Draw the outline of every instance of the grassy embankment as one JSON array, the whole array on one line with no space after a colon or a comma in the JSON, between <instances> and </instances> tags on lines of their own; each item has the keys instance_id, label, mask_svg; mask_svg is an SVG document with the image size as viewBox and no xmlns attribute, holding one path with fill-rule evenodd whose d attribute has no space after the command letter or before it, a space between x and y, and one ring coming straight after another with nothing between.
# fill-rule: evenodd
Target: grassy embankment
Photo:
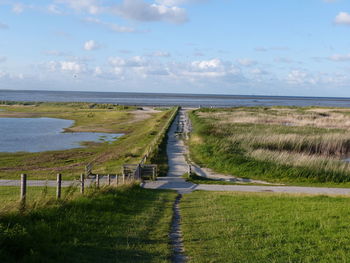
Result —
<instances>
[{"instance_id":1,"label":"grassy embankment","mask_svg":"<svg viewBox=\"0 0 350 263\"><path fill-rule=\"evenodd\" d=\"M350 227L348 223L350 217L349 198L341 197L311 196L299 196L268 194L257 194L214 192L196 192L184 196L181 203L182 223L182 229L186 254L190 257L189 262L240 262L244 263L267 262L347 262L350 257Z\"/></svg>"},{"instance_id":2,"label":"grassy embankment","mask_svg":"<svg viewBox=\"0 0 350 263\"><path fill-rule=\"evenodd\" d=\"M161 129L168 120L174 109L170 110L166 110L146 111L138 110L134 107L128 107L105 104L77 103L25 103L25 105L13 103L8 103L9 105L1 104L0 109L6 110L0 112L0 117L48 117L75 120L75 124L67 129L68 132L94 132L121 133L126 134L113 142L100 142L102 143L84 142L85 148L78 148L69 150L34 153L21 152L17 153L0 153L0 178L18 179L19 174L26 173L30 176L30 179L54 179L58 172L63 174L65 179L73 179L83 172L86 164L92 162L93 164L93 172L98 173L120 173L122 163L135 163L139 162L148 146L158 134Z\"/></svg>"},{"instance_id":3,"label":"grassy embankment","mask_svg":"<svg viewBox=\"0 0 350 263\"><path fill-rule=\"evenodd\" d=\"M127 185L117 188L105 188L99 191L92 189L85 196L61 203L53 203L49 206L30 210L23 214L16 213L0 216L0 254L1 262L168 262L171 255L171 250L168 239L168 234L172 217L172 207L176 194L169 191L155 191L142 189L135 185Z\"/></svg>"},{"instance_id":4,"label":"grassy embankment","mask_svg":"<svg viewBox=\"0 0 350 263\"><path fill-rule=\"evenodd\" d=\"M265 180L278 183L289 183L305 185L350 186L350 165L342 160L350 155L350 113L349 109L334 108L260 107L252 108L212 109L202 109L192 112L191 117L194 129L190 142L191 157L196 162L220 172L238 176Z\"/></svg>"}]
</instances>

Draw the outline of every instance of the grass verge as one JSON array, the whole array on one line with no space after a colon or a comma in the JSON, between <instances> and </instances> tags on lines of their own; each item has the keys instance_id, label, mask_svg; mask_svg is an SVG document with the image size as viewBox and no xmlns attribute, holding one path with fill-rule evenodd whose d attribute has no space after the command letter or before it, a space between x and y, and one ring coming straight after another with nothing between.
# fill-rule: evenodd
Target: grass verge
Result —
<instances>
[{"instance_id":1,"label":"grass verge","mask_svg":"<svg viewBox=\"0 0 350 263\"><path fill-rule=\"evenodd\" d=\"M182 229L186 254L190 257L189 262L240 262L244 263L267 262L347 262L350 256L350 227L348 223L350 217L349 198L342 197L278 195L216 192L204 192L198 191L183 197L181 204L182 224Z\"/></svg>"},{"instance_id":2,"label":"grass verge","mask_svg":"<svg viewBox=\"0 0 350 263\"><path fill-rule=\"evenodd\" d=\"M168 241L168 234L172 217L172 207L176 194L170 191L158 191L146 190L134 185L117 188L106 188L100 191L93 191L88 195L80 197L68 202L29 211L24 214L13 213L0 217L0 257L2 262L168 262L172 252Z\"/></svg>"}]
</instances>

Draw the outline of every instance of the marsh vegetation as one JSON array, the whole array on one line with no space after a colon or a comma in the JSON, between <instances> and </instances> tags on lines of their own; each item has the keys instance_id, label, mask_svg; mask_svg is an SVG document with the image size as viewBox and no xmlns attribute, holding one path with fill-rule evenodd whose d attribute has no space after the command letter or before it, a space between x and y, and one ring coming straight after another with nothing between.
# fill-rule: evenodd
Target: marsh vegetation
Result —
<instances>
[{"instance_id":1,"label":"marsh vegetation","mask_svg":"<svg viewBox=\"0 0 350 263\"><path fill-rule=\"evenodd\" d=\"M197 162L221 172L244 177L256 178L279 182L342 183L350 181L350 164L343 160L350 156L350 109L340 108L321 108L309 107L305 108L291 107L254 107L252 108L211 109L202 109L192 112L191 117L194 127L194 133L190 142L192 158Z\"/></svg>"}]
</instances>

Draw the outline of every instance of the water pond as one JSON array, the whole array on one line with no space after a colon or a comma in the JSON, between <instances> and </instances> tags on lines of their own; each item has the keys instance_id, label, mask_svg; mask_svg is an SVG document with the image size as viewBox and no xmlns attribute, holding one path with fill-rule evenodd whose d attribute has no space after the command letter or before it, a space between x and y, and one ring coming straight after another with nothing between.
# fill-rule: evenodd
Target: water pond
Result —
<instances>
[{"instance_id":1,"label":"water pond","mask_svg":"<svg viewBox=\"0 0 350 263\"><path fill-rule=\"evenodd\" d=\"M0 152L18 152L22 151L27 152L38 152L56 150L63 150L81 147L84 147L80 144L85 141L101 142L106 141L112 141L123 135L121 134L98 133L86 132L65 133L64 128L70 127L75 122L71 120L52 118L0 118Z\"/></svg>"}]
</instances>

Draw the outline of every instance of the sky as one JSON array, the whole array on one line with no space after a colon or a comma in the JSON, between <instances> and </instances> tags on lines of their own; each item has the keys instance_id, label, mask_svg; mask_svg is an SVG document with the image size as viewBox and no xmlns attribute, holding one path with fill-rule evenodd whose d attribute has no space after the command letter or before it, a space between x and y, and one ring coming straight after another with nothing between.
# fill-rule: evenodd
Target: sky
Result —
<instances>
[{"instance_id":1,"label":"sky","mask_svg":"<svg viewBox=\"0 0 350 263\"><path fill-rule=\"evenodd\" d=\"M0 0L0 89L33 90L60 90L179 93L269 95L350 97L350 0L150 0Z\"/></svg>"}]
</instances>

